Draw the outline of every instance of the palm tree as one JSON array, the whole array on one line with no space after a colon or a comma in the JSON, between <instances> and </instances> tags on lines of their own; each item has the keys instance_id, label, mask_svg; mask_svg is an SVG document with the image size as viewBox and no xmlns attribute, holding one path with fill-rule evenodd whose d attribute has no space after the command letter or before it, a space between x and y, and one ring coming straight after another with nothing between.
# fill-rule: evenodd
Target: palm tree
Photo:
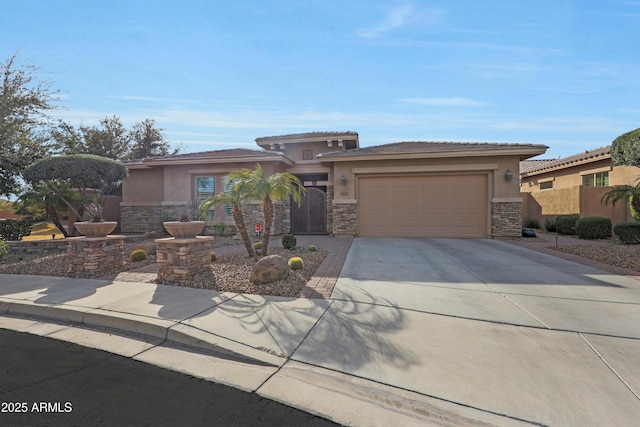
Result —
<instances>
[{"instance_id":1,"label":"palm tree","mask_svg":"<svg viewBox=\"0 0 640 427\"><path fill-rule=\"evenodd\" d=\"M229 186L227 191L210 197L203 202L200 207L200 212L202 216L206 216L206 213L211 209L224 204L232 204L232 215L238 231L241 236L249 257L255 257L255 253L252 246L246 227L243 214L241 208L242 204L247 200L247 195L242 190L243 188L235 181L231 181L235 183ZM226 179L230 179L229 175Z\"/></svg>"},{"instance_id":2,"label":"palm tree","mask_svg":"<svg viewBox=\"0 0 640 427\"><path fill-rule=\"evenodd\" d=\"M630 205L630 211L632 216L636 221L640 221L640 183L639 183L634 186L630 184L615 187L611 190L603 195L601 202L606 205L610 202L615 206L615 203L621 200L628 200ZM640 179L639 178L637 182L640 182Z\"/></svg>"},{"instance_id":3,"label":"palm tree","mask_svg":"<svg viewBox=\"0 0 640 427\"><path fill-rule=\"evenodd\" d=\"M295 175L285 172L275 173L266 178L261 166L258 163L253 170L245 169L231 173L229 177L235 181L241 190L240 191L252 199L261 200L264 219L264 226L263 243L261 255L266 257L268 250L268 245L274 218L274 209L273 202L284 200L291 196L294 202L300 203L303 195L306 191L302 183Z\"/></svg>"}]
</instances>

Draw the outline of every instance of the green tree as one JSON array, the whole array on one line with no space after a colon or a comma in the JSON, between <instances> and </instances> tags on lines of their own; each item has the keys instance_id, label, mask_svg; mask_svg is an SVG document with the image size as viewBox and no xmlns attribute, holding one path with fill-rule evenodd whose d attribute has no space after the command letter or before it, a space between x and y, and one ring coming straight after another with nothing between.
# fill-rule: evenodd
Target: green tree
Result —
<instances>
[{"instance_id":1,"label":"green tree","mask_svg":"<svg viewBox=\"0 0 640 427\"><path fill-rule=\"evenodd\" d=\"M83 154L87 152L83 131L75 129L73 125L67 122L60 120L51 132L52 146L54 152L59 155Z\"/></svg>"},{"instance_id":2,"label":"green tree","mask_svg":"<svg viewBox=\"0 0 640 427\"><path fill-rule=\"evenodd\" d=\"M0 65L0 75L2 80L0 84L0 194L4 195L17 194L21 185L20 176L26 166L47 155L48 151L47 143L49 130L52 120L47 113L56 109L55 102L59 102L58 91L52 91L50 82L36 80L36 74L37 68L32 65L17 66L18 57L16 53Z\"/></svg>"},{"instance_id":3,"label":"green tree","mask_svg":"<svg viewBox=\"0 0 640 427\"><path fill-rule=\"evenodd\" d=\"M291 197L293 201L299 204L301 202L302 196L306 191L301 181L294 175L286 172L275 173L266 178L261 166L258 163L253 170L245 169L235 172L230 175L236 184L240 187L240 191L248 197L262 202L262 210L264 218L264 232L262 240L263 244L261 252L261 256L266 256L268 251L268 245L274 218L274 201L281 201Z\"/></svg>"},{"instance_id":4,"label":"green tree","mask_svg":"<svg viewBox=\"0 0 640 427\"><path fill-rule=\"evenodd\" d=\"M119 117L113 116L111 117L106 117L100 121L101 128L95 127L87 127L81 126L80 129L84 137L85 153L105 157L112 159L119 160L126 159L129 152L131 139L129 133L122 123Z\"/></svg>"},{"instance_id":5,"label":"green tree","mask_svg":"<svg viewBox=\"0 0 640 427\"><path fill-rule=\"evenodd\" d=\"M603 195L601 202L606 205L610 202L615 206L618 201L625 200L629 201L629 206L632 217L637 221L640 221L640 178L637 185L633 185L629 184L615 187L611 190Z\"/></svg>"},{"instance_id":6,"label":"green tree","mask_svg":"<svg viewBox=\"0 0 640 427\"><path fill-rule=\"evenodd\" d=\"M242 209L242 205L248 200L248 195L242 191L244 189L233 181L226 181L234 183L228 186L228 190L220 194L210 197L203 202L200 207L200 212L201 216L206 217L207 212L212 209L216 208L221 205L232 204L232 215L239 233L240 234L249 257L255 257L255 253L250 240L246 226ZM232 179L232 174L224 178L227 180Z\"/></svg>"},{"instance_id":7,"label":"green tree","mask_svg":"<svg viewBox=\"0 0 640 427\"><path fill-rule=\"evenodd\" d=\"M57 195L45 185L42 183L37 183L33 185L26 191L21 194L15 205L16 213L28 215L45 215L47 221L52 222L65 237L69 237L68 232L61 223L59 217L58 212L66 210L67 207L63 199L74 205L79 204L79 198L77 193L72 192L68 184L64 182L59 182L54 185L63 197L62 198Z\"/></svg>"},{"instance_id":8,"label":"green tree","mask_svg":"<svg viewBox=\"0 0 640 427\"><path fill-rule=\"evenodd\" d=\"M165 129L156 128L154 120L147 119L142 122L135 124L130 132L131 145L131 149L127 156L128 159L139 159L147 157L151 157L164 156L178 153L179 149L171 150L170 144L164 139L162 132Z\"/></svg>"},{"instance_id":9,"label":"green tree","mask_svg":"<svg viewBox=\"0 0 640 427\"><path fill-rule=\"evenodd\" d=\"M125 165L115 160L99 156L86 154L71 155L46 158L29 165L24 171L24 180L33 185L41 182L58 197L79 219L81 215L71 201L67 199L63 193L62 185L68 186L79 189L81 204L85 205L91 202L96 202L101 205L103 204L103 196L109 193L111 189L128 176L128 171ZM98 200L88 194L90 189L98 190Z\"/></svg>"},{"instance_id":10,"label":"green tree","mask_svg":"<svg viewBox=\"0 0 640 427\"><path fill-rule=\"evenodd\" d=\"M610 151L611 151L612 164L617 165L640 166L640 128L631 131L619 136L612 142Z\"/></svg>"}]
</instances>

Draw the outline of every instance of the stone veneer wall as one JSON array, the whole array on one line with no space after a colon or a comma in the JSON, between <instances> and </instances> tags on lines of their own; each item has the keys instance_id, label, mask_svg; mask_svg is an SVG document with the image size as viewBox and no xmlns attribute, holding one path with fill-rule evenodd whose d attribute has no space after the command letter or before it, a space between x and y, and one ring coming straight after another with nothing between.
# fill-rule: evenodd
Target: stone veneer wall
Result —
<instances>
[{"instance_id":1,"label":"stone veneer wall","mask_svg":"<svg viewBox=\"0 0 640 427\"><path fill-rule=\"evenodd\" d=\"M491 237L518 237L522 235L522 202L491 202Z\"/></svg>"},{"instance_id":2,"label":"stone veneer wall","mask_svg":"<svg viewBox=\"0 0 640 427\"><path fill-rule=\"evenodd\" d=\"M211 256L211 249L213 238L209 236L197 236L196 238L188 239L165 238L155 240L157 247L157 261L159 268L157 280L167 282L178 282L182 279L186 279L204 271L210 270Z\"/></svg>"},{"instance_id":3,"label":"stone veneer wall","mask_svg":"<svg viewBox=\"0 0 640 427\"><path fill-rule=\"evenodd\" d=\"M6 242L9 246L11 253L30 254L37 254L68 251L68 239L57 239L55 240L29 241L8 241Z\"/></svg>"},{"instance_id":4,"label":"stone veneer wall","mask_svg":"<svg viewBox=\"0 0 640 427\"><path fill-rule=\"evenodd\" d=\"M120 226L123 233L141 233L149 231L153 231L164 233L165 231L162 225L163 221L178 220L183 207L182 205L172 205L162 206L158 205L136 206L126 206L121 206L121 222ZM289 233L291 229L290 212L290 203L288 200L281 202L274 202L274 223L272 231L272 235L277 235ZM249 233L254 232L256 223L260 223L264 226L264 220L260 203L248 203L242 207L246 226ZM235 223L233 227L235 230Z\"/></svg>"},{"instance_id":5,"label":"stone veneer wall","mask_svg":"<svg viewBox=\"0 0 640 427\"><path fill-rule=\"evenodd\" d=\"M271 233L273 235L279 235L289 233L291 229L290 212L290 203L288 200L281 202L274 202L274 222ZM264 231L264 216L263 216L261 204L251 203L243 206L242 209L247 229L250 235L255 234L255 224L258 223L262 224L262 228Z\"/></svg>"},{"instance_id":6,"label":"stone veneer wall","mask_svg":"<svg viewBox=\"0 0 640 427\"><path fill-rule=\"evenodd\" d=\"M326 214L326 231L329 235L333 233L333 201L335 192L333 186L328 186L326 194L326 206L325 210Z\"/></svg>"},{"instance_id":7,"label":"stone veneer wall","mask_svg":"<svg viewBox=\"0 0 640 427\"><path fill-rule=\"evenodd\" d=\"M122 266L125 262L124 242L125 236L114 235L110 236L97 238L75 237L66 239L68 243L69 265L68 272L77 277L92 278L97 277L98 273Z\"/></svg>"},{"instance_id":8,"label":"stone veneer wall","mask_svg":"<svg viewBox=\"0 0 640 427\"><path fill-rule=\"evenodd\" d=\"M157 205L151 206L121 206L121 222L120 227L122 233L141 233L149 231L164 232L162 222L169 219L166 208L174 208L173 206L165 207Z\"/></svg>"},{"instance_id":9,"label":"stone veneer wall","mask_svg":"<svg viewBox=\"0 0 640 427\"><path fill-rule=\"evenodd\" d=\"M355 236L357 232L357 203L355 202L346 203L337 201L334 200L332 205L333 219L333 235L348 235Z\"/></svg>"}]
</instances>

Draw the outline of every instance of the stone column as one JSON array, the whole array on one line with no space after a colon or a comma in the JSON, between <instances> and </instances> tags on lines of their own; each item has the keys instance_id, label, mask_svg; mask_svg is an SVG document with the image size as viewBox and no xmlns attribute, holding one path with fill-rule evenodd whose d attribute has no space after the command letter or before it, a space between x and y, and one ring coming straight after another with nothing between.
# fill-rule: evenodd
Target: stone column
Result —
<instances>
[{"instance_id":1,"label":"stone column","mask_svg":"<svg viewBox=\"0 0 640 427\"><path fill-rule=\"evenodd\" d=\"M491 204L491 237L518 237L522 235L522 199L494 199Z\"/></svg>"},{"instance_id":2,"label":"stone column","mask_svg":"<svg viewBox=\"0 0 640 427\"><path fill-rule=\"evenodd\" d=\"M333 234L337 236L342 235L355 236L357 233L357 200L333 200Z\"/></svg>"},{"instance_id":3,"label":"stone column","mask_svg":"<svg viewBox=\"0 0 640 427\"><path fill-rule=\"evenodd\" d=\"M122 267L125 262L124 243L125 236L119 235L110 235L105 237L92 238L86 237L74 237L66 239L68 242L68 252L70 260L68 272L77 277L91 278L98 277L100 273L116 268Z\"/></svg>"},{"instance_id":4,"label":"stone column","mask_svg":"<svg viewBox=\"0 0 640 427\"><path fill-rule=\"evenodd\" d=\"M211 257L211 249L213 237L209 236L196 236L195 238L177 239L172 237L155 240L157 247L157 262L159 266L159 270L157 278L160 281L172 282L190 278L201 272L210 269Z\"/></svg>"}]
</instances>

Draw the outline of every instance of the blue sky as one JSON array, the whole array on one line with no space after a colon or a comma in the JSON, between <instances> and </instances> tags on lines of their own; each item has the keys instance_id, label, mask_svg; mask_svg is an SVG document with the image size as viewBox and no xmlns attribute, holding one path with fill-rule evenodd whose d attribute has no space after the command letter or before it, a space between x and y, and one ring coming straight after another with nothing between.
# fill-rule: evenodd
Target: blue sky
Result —
<instances>
[{"instance_id":1,"label":"blue sky","mask_svg":"<svg viewBox=\"0 0 640 427\"><path fill-rule=\"evenodd\" d=\"M610 144L618 135L640 127L640 0L546 0L334 1L330 0L146 1L0 0L0 50L5 60L18 51L20 60L39 67L38 77L49 79L62 95L62 109L54 114L76 125L95 125L106 116L118 115L127 127L146 118L154 119L172 144L182 144L186 152L236 147L254 147L256 137L311 131L357 131L362 147L406 140L531 143L550 146L544 158L558 158Z\"/></svg>"}]
</instances>

